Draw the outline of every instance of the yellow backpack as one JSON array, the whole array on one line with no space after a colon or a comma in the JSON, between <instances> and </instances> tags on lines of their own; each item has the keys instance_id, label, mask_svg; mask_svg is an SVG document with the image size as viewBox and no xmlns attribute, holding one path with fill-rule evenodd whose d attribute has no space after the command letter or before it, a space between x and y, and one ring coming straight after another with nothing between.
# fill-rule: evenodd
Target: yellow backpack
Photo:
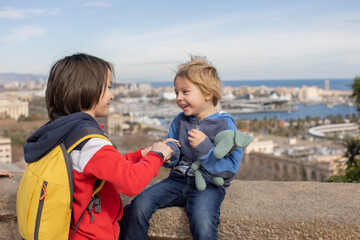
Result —
<instances>
[{"instance_id":1,"label":"yellow backpack","mask_svg":"<svg viewBox=\"0 0 360 240\"><path fill-rule=\"evenodd\" d=\"M80 130L80 132L73 134L37 161L29 164L25 169L18 188L16 204L17 218L19 232L22 238L28 240L35 240L68 239L71 218L73 198L73 182L72 161L69 153L77 146L84 141L94 137L109 140L100 129L91 127ZM104 181L98 186L94 186L94 191L90 200L88 207L90 214L94 205L97 212L100 210L98 204L100 200L96 193L102 188ZM75 232L81 221L81 217L74 231Z\"/></svg>"}]
</instances>

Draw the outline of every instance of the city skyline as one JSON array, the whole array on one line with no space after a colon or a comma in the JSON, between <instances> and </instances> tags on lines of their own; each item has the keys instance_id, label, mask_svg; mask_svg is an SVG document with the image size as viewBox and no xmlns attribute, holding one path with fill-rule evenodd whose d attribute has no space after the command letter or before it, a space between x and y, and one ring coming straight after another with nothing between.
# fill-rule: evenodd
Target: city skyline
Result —
<instances>
[{"instance_id":1,"label":"city skyline","mask_svg":"<svg viewBox=\"0 0 360 240\"><path fill-rule=\"evenodd\" d=\"M344 2L339 0L290 2L286 1L227 1L223 2L211 1L134 1L130 2L105 0L94 1L84 0L53 2L36 0L30 2L22 0L16 2L5 0L0 4L0 52L2 56L0 60L0 72L26 73L46 76L52 64L58 59L77 52L85 52L102 58L114 64L117 78L129 82L142 82L171 81L178 64L189 60L189 54L204 55L216 66L223 80L334 78L353 78L359 74L360 56L360 18L358 14L360 7L360 2L352 0Z\"/></svg>"}]
</instances>

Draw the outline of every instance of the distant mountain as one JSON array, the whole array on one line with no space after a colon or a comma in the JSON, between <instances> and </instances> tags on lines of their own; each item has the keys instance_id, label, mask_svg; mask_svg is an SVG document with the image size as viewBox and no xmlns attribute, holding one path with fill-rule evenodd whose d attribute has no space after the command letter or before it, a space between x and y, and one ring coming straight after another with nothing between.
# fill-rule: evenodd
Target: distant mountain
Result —
<instances>
[{"instance_id":1,"label":"distant mountain","mask_svg":"<svg viewBox=\"0 0 360 240\"><path fill-rule=\"evenodd\" d=\"M9 73L0 73L0 84L2 84L10 82L24 82L30 80L35 80L40 78L47 79L47 77L42 75L27 74Z\"/></svg>"}]
</instances>

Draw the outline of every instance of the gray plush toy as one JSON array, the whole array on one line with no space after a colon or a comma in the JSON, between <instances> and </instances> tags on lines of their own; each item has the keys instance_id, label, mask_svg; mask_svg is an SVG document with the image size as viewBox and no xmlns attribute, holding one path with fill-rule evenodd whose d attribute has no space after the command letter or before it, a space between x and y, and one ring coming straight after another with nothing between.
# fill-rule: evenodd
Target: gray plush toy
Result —
<instances>
[{"instance_id":1,"label":"gray plush toy","mask_svg":"<svg viewBox=\"0 0 360 240\"><path fill-rule=\"evenodd\" d=\"M243 148L249 145L252 139L252 137L248 135L235 130L223 130L216 135L214 139L214 145L215 147L213 151L215 158L220 159L231 154L232 151L239 147ZM202 175L201 171L199 171L200 165L197 160L197 162L192 163L191 168L195 175L195 182L197 190L202 191L206 190L206 183ZM224 180L222 177L212 176L213 181L217 186L221 186L224 184Z\"/></svg>"}]
</instances>

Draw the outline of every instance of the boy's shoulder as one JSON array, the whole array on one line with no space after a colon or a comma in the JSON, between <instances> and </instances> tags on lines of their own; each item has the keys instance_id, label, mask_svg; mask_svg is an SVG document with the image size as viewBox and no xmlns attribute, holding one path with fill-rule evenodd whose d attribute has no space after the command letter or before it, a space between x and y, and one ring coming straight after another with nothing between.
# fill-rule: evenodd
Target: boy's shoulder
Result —
<instances>
[{"instance_id":1,"label":"boy's shoulder","mask_svg":"<svg viewBox=\"0 0 360 240\"><path fill-rule=\"evenodd\" d=\"M218 117L221 118L228 118L233 119L233 116L230 114L224 111L218 111L217 114Z\"/></svg>"},{"instance_id":2,"label":"boy's shoulder","mask_svg":"<svg viewBox=\"0 0 360 240\"><path fill-rule=\"evenodd\" d=\"M210 118L216 117L221 118L229 118L233 119L233 116L230 114L224 111L217 111L216 113L210 116ZM185 112L180 112L174 119L182 118L182 119L186 118L188 119L195 118L195 116L187 116L183 113Z\"/></svg>"},{"instance_id":3,"label":"boy's shoulder","mask_svg":"<svg viewBox=\"0 0 360 240\"><path fill-rule=\"evenodd\" d=\"M221 121L225 121L227 124L227 129L236 129L236 123L232 115L223 111L219 111L211 117L213 118L211 119L217 119Z\"/></svg>"},{"instance_id":4,"label":"boy's shoulder","mask_svg":"<svg viewBox=\"0 0 360 240\"><path fill-rule=\"evenodd\" d=\"M209 120L221 119L232 122L235 122L234 118L233 117L233 116L228 113L227 113L224 111L217 111L216 113L208 117Z\"/></svg>"},{"instance_id":5,"label":"boy's shoulder","mask_svg":"<svg viewBox=\"0 0 360 240\"><path fill-rule=\"evenodd\" d=\"M178 122L188 121L193 118L196 118L193 116L187 116L183 113L185 112L180 112L173 120L173 121Z\"/></svg>"},{"instance_id":6,"label":"boy's shoulder","mask_svg":"<svg viewBox=\"0 0 360 240\"><path fill-rule=\"evenodd\" d=\"M223 119L229 121L235 122L235 121L232 115L223 111L219 111L215 113L207 118L207 119L212 120L219 119ZM178 114L173 120L175 122L192 121L192 119L196 119L196 117L191 115L192 116L187 116L183 113L185 112L182 112Z\"/></svg>"}]
</instances>

